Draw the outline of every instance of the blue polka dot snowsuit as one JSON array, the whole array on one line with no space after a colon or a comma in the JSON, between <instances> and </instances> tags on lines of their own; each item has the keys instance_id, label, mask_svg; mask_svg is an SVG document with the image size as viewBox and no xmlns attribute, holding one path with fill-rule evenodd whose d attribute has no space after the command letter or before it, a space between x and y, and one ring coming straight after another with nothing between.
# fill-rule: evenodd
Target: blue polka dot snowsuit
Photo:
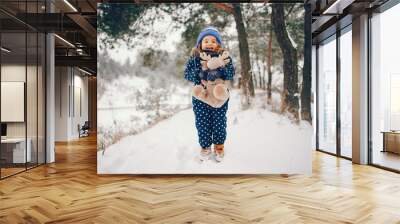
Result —
<instances>
[{"instance_id":1,"label":"blue polka dot snowsuit","mask_svg":"<svg viewBox=\"0 0 400 224\"><path fill-rule=\"evenodd\" d=\"M227 126L227 119L226 114L227 112L229 99L225 102L223 106L219 108L215 108L193 97L192 96L192 101L195 118L195 123L198 134L199 142L200 146L203 148L209 147L213 144L224 144L227 134L226 130ZM199 75L201 71L201 67L200 58L195 56L191 56L187 62L184 74L184 78L192 82L196 85L200 84L201 80ZM232 80L235 72L231 57L229 62L226 66L222 68L217 68L221 72L223 80Z\"/></svg>"}]
</instances>

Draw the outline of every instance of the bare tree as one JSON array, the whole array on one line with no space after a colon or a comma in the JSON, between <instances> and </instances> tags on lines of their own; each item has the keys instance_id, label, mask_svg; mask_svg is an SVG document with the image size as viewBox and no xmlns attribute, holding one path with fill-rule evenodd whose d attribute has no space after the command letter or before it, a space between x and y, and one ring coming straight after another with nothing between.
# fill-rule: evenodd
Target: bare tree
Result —
<instances>
[{"instance_id":1,"label":"bare tree","mask_svg":"<svg viewBox=\"0 0 400 224\"><path fill-rule=\"evenodd\" d=\"M298 83L298 68L297 51L295 47L293 46L286 28L285 20L284 7L282 4L272 4L272 23L275 34L280 47L283 54L283 64L284 82L283 87L281 108L281 112L287 111L293 115L294 119L298 121L299 117L298 111L299 111Z\"/></svg>"},{"instance_id":2,"label":"bare tree","mask_svg":"<svg viewBox=\"0 0 400 224\"><path fill-rule=\"evenodd\" d=\"M304 44L304 56L303 77L301 96L301 118L307 121L312 122L311 111L311 84L312 80L311 75L311 26L312 19L311 14L311 9L309 4L304 4L305 11L304 28L305 37Z\"/></svg>"}]
</instances>

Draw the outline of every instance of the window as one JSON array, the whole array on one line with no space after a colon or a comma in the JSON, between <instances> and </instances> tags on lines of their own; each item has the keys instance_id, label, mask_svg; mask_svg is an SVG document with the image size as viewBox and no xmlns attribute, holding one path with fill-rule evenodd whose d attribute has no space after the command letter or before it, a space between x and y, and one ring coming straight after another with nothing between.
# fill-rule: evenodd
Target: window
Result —
<instances>
[{"instance_id":1,"label":"window","mask_svg":"<svg viewBox=\"0 0 400 224\"><path fill-rule=\"evenodd\" d=\"M400 4L399 4L379 14L375 14L371 19L371 84L370 102L371 106L370 117L371 122L370 129L372 145L371 160L373 164L397 170L400 170L400 107L399 103L400 95L400 66L399 59L400 46L398 42L399 37L397 27L400 20Z\"/></svg>"},{"instance_id":2,"label":"window","mask_svg":"<svg viewBox=\"0 0 400 224\"><path fill-rule=\"evenodd\" d=\"M340 154L345 157L352 158L352 39L351 26L347 26L342 32L340 39L340 145Z\"/></svg>"},{"instance_id":3,"label":"window","mask_svg":"<svg viewBox=\"0 0 400 224\"><path fill-rule=\"evenodd\" d=\"M336 153L336 83L336 36L334 35L323 43L319 45L318 52L318 149L332 153Z\"/></svg>"},{"instance_id":4,"label":"window","mask_svg":"<svg viewBox=\"0 0 400 224\"><path fill-rule=\"evenodd\" d=\"M45 47L45 34L21 22L10 16L0 12L0 17L9 23L0 23L0 45L1 49L0 66L0 81L1 99L0 110L2 115L1 120L2 134L2 138L0 146L0 178L4 178L11 175L18 173L45 163L45 60L46 56ZM18 6L21 12L38 13L44 10L41 6L45 3L44 1L24 2L1 2L0 6Z\"/></svg>"}]
</instances>

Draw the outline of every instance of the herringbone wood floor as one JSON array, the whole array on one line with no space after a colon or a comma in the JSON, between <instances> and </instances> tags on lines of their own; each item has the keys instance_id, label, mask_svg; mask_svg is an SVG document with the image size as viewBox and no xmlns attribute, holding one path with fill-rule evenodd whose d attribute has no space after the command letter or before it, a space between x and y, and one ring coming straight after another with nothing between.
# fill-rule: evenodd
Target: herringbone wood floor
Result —
<instances>
[{"instance_id":1,"label":"herringbone wood floor","mask_svg":"<svg viewBox=\"0 0 400 224\"><path fill-rule=\"evenodd\" d=\"M351 162L318 152L314 153L313 175L309 177L298 175L289 176L269 175L220 175L214 176L184 175L153 176L123 175L115 176L109 175L97 176L96 171L96 141L95 136L66 144L56 144L56 163L39 167L24 173L0 181L0 223L173 223L374 223L400 223L400 175L368 166L351 165Z\"/></svg>"}]
</instances>

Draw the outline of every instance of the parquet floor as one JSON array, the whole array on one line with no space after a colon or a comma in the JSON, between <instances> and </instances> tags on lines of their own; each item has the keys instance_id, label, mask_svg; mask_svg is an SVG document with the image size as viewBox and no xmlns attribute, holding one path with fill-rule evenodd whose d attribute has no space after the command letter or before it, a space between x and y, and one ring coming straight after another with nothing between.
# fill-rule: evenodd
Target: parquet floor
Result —
<instances>
[{"instance_id":1,"label":"parquet floor","mask_svg":"<svg viewBox=\"0 0 400 224\"><path fill-rule=\"evenodd\" d=\"M1 173L2 177L6 177L14 174L25 170L25 167L21 168L23 167L19 168L21 167L14 168L14 167L9 168L11 167L3 168L5 167L1 168Z\"/></svg>"},{"instance_id":2,"label":"parquet floor","mask_svg":"<svg viewBox=\"0 0 400 224\"><path fill-rule=\"evenodd\" d=\"M96 137L91 137L66 144L56 144L56 163L42 166L4 180L0 181L0 223L212 223L353 223L400 223L400 175L369 166L354 165L349 161L321 153L315 152L313 162L313 175L308 177L300 175L287 176L271 175L159 175L155 176L133 175L107 175L97 176L96 171Z\"/></svg>"}]
</instances>

